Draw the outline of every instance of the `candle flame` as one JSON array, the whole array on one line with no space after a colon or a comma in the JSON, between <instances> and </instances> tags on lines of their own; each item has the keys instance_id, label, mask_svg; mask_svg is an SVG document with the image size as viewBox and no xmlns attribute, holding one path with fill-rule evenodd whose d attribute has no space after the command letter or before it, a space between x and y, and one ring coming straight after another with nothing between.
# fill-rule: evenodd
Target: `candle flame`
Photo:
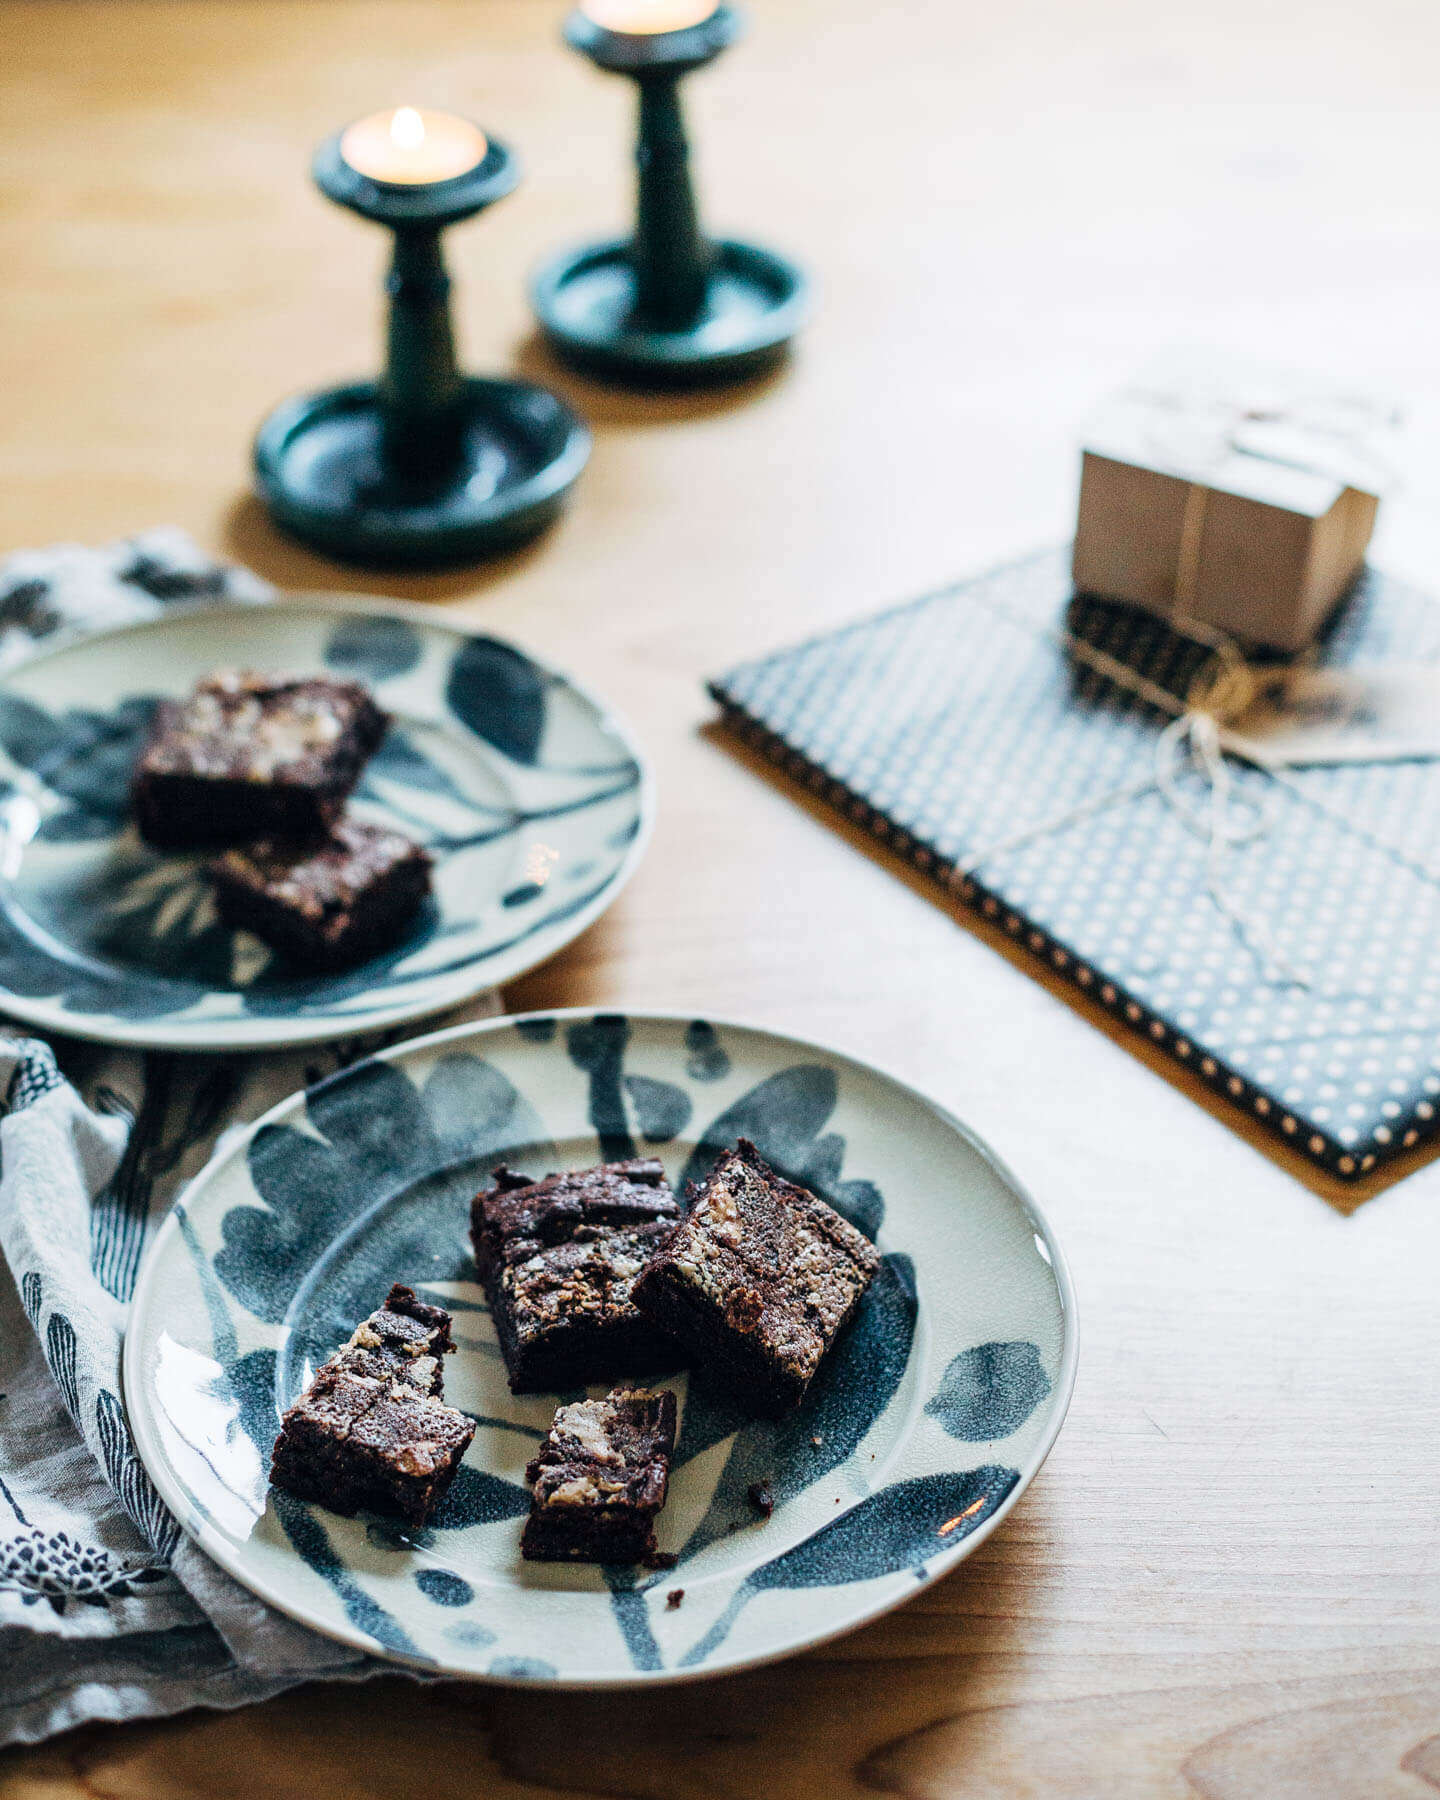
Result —
<instances>
[{"instance_id":1,"label":"candle flame","mask_svg":"<svg viewBox=\"0 0 1440 1800\"><path fill-rule=\"evenodd\" d=\"M426 136L426 127L421 115L414 107L402 106L395 111L390 124L390 136L397 147L406 150L415 150L423 144Z\"/></svg>"}]
</instances>

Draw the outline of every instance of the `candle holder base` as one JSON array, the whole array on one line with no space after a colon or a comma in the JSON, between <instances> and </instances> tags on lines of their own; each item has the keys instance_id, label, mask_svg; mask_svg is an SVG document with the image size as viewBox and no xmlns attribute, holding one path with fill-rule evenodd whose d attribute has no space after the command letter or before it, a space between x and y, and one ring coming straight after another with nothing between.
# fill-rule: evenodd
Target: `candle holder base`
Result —
<instances>
[{"instance_id":1,"label":"candle holder base","mask_svg":"<svg viewBox=\"0 0 1440 1800\"><path fill-rule=\"evenodd\" d=\"M532 306L546 337L562 360L583 372L625 385L654 388L710 385L741 380L779 361L802 320L809 299L802 271L772 251L738 241L717 240L705 302L693 323L674 329L657 328L636 316L636 287L629 239L591 244L562 254L543 266L531 280Z\"/></svg>"},{"instance_id":2,"label":"candle holder base","mask_svg":"<svg viewBox=\"0 0 1440 1800\"><path fill-rule=\"evenodd\" d=\"M340 560L374 567L421 568L452 566L482 559L531 539L552 522L589 457L590 434L571 411L550 391L528 383L471 378L465 382L462 446L458 462L442 473L406 475L390 468L381 456L382 411L375 383L359 383L298 397L282 404L263 422L253 446L256 489L279 525L302 542Z\"/></svg>"}]
</instances>

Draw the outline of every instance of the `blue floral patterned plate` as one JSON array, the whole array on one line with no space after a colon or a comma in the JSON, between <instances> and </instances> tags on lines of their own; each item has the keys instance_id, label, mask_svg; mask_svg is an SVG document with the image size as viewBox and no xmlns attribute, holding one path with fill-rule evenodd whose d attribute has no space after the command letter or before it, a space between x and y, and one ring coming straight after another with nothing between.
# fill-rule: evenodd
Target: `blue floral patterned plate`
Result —
<instances>
[{"instance_id":1,"label":"blue floral patterned plate","mask_svg":"<svg viewBox=\"0 0 1440 1800\"><path fill-rule=\"evenodd\" d=\"M615 899L641 855L651 812L650 783L638 750L622 725L572 681L497 638L467 634L418 606L310 597L278 606L209 608L75 641L8 670L0 681L0 1010L33 1025L99 1041L180 1049L245 1050L333 1039L417 1019L513 979L560 950ZM425 843L435 858L435 897L401 945L343 975L307 976L273 957L257 939L219 924L198 857L157 853L140 842L128 817L128 776L157 698L186 694L197 678L221 666L364 678L396 721L350 804L357 817L392 825Z\"/></svg>"},{"instance_id":2,"label":"blue floral patterned plate","mask_svg":"<svg viewBox=\"0 0 1440 1800\"><path fill-rule=\"evenodd\" d=\"M1056 1439L1072 1386L1076 1349L1070 1282L1048 1226L1006 1169L942 1107L882 1073L813 1045L747 1027L665 1017L564 1013L505 1019L435 1034L354 1067L285 1102L211 1165L158 1235L136 1293L124 1360L128 1411L138 1448L163 1498L206 1552L261 1597L321 1632L396 1660L457 1676L578 1686L632 1685L717 1673L784 1656L860 1624L943 1574L1000 1524ZM797 1411L779 1424L752 1418L700 1374L674 1376L682 1417L660 1544L679 1559L670 1572L522 1563L517 1544L529 1501L522 1471L548 1426L556 1396L511 1397L467 1241L468 1201L500 1160L536 1173L640 1153L659 1154L676 1184L701 1174L742 1134L782 1171L820 1193L878 1242L884 1262L857 1318ZM458 1479L429 1528L342 1518L267 1488L266 1471L279 1413L396 1279L454 1312L459 1352L447 1361L446 1392L479 1426ZM774 1516L759 1518L747 1493L761 1479L774 1491Z\"/></svg>"}]
</instances>

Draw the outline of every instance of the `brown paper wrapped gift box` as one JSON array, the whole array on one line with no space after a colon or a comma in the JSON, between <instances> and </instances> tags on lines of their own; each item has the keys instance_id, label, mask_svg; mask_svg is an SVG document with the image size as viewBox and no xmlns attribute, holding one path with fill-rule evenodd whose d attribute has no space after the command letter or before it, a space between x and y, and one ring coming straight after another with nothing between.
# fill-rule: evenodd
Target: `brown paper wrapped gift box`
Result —
<instances>
[{"instance_id":1,"label":"brown paper wrapped gift box","mask_svg":"<svg viewBox=\"0 0 1440 1800\"><path fill-rule=\"evenodd\" d=\"M1270 401L1247 402L1158 386L1114 402L1086 435L1072 573L1077 590L1139 605L1165 616L1177 613L1215 627L1248 644L1294 653L1313 640L1359 575L1377 514L1383 475L1369 442L1338 424L1334 408L1319 418L1285 414Z\"/></svg>"}]
</instances>

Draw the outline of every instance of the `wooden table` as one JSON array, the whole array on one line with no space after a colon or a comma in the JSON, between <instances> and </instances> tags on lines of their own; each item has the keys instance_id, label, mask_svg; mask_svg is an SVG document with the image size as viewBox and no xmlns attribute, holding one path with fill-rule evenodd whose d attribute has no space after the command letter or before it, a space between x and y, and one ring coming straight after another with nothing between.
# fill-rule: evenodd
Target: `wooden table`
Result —
<instances>
[{"instance_id":1,"label":"wooden table","mask_svg":"<svg viewBox=\"0 0 1440 1800\"><path fill-rule=\"evenodd\" d=\"M624 216L628 95L561 50L550 0L93 3L0 6L0 546L107 537L167 519L292 587L373 589L418 597L574 667L636 721L660 772L661 823L641 874L605 922L506 996L515 1007L594 1002L715 1011L794 1029L887 1064L957 1108L1030 1182L1067 1247L1081 1301L1082 1368L1070 1420L1048 1465L1002 1531L951 1577L852 1638L777 1668L636 1700L383 1684L299 1691L250 1711L74 1735L0 1760L4 1797L395 1796L421 1777L455 1795L1061 1797L1398 1800L1440 1789L1440 1501L1436 1449L1440 1174L1433 1166L1344 1200L1133 1053L710 735L704 673L1066 533L1074 504L1076 425L1099 395L1171 343L1228 337L1353 364L1399 390L1416 420L1409 490L1388 507L1378 557L1421 580L1440 576L1440 228L1435 209L1440 12L1423 0L890 0L756 0L753 40L693 87L699 166L711 218L793 249L816 273L820 306L793 368L759 389L708 398L628 399L556 375L530 340L520 279L542 252ZM465 351L475 367L545 370L593 419L597 450L571 514L546 542L495 566L441 578L389 581L340 571L279 541L245 492L250 430L282 393L373 364L382 242L309 189L310 146L347 117L408 99L472 113L518 143L531 173L516 198L452 238Z\"/></svg>"}]
</instances>

